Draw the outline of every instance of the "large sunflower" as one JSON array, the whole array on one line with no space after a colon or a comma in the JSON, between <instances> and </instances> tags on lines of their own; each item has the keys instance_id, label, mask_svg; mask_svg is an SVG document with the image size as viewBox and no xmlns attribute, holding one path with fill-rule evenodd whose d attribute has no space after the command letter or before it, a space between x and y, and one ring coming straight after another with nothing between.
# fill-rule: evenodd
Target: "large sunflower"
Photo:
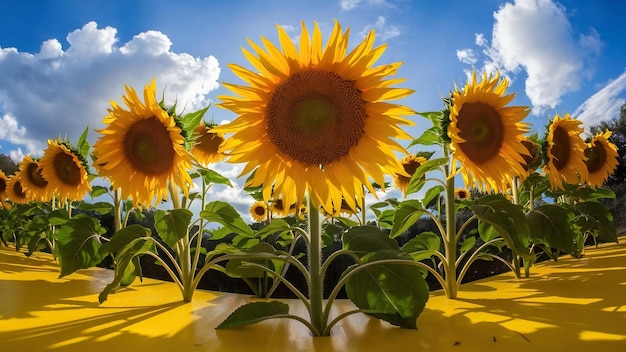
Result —
<instances>
[{"instance_id":1,"label":"large sunflower","mask_svg":"<svg viewBox=\"0 0 626 352\"><path fill-rule=\"evenodd\" d=\"M406 174L407 175L399 174L394 174L394 182L395 186L405 194L409 185L411 178L415 173L420 166L428 160L426 158L413 155L407 155L401 159L401 164Z\"/></svg>"},{"instance_id":2,"label":"large sunflower","mask_svg":"<svg viewBox=\"0 0 626 352\"><path fill-rule=\"evenodd\" d=\"M43 177L48 183L49 190L54 191L59 198L64 200L77 201L84 200L86 194L91 191L91 186L89 182L86 161L82 159L78 152L73 151L71 147L65 143L52 140L48 140L48 146L39 162L39 169Z\"/></svg>"},{"instance_id":3,"label":"large sunflower","mask_svg":"<svg viewBox=\"0 0 626 352\"><path fill-rule=\"evenodd\" d=\"M493 77L484 74L481 82L477 82L476 72L472 71L472 80L461 90L457 87L452 94L452 105L450 111L450 123L447 131L451 141L451 148L453 152L454 166L458 160L461 164L461 172L466 186L470 188L476 187L483 190L489 190L500 191L506 188L506 184L512 176L522 175L525 171L522 166L524 162L523 155L527 155L528 151L521 142L524 134L528 129L528 124L520 122L528 115L530 110L524 106L505 106L514 98L514 94L504 95L509 83L505 77L501 79L499 74Z\"/></svg>"},{"instance_id":4,"label":"large sunflower","mask_svg":"<svg viewBox=\"0 0 626 352\"><path fill-rule=\"evenodd\" d=\"M14 203L28 203L28 198L26 193L23 189L21 180L18 174L10 176L7 182L6 189L6 193L10 201Z\"/></svg>"},{"instance_id":5,"label":"large sunflower","mask_svg":"<svg viewBox=\"0 0 626 352\"><path fill-rule=\"evenodd\" d=\"M595 187L601 187L607 179L615 170L619 164L617 148L613 143L608 140L613 132L607 131L603 133L597 133L592 139L584 151L584 155L588 158L585 162L587 166L588 174L586 180L589 185Z\"/></svg>"},{"instance_id":6,"label":"large sunflower","mask_svg":"<svg viewBox=\"0 0 626 352\"><path fill-rule=\"evenodd\" d=\"M226 158L222 151L221 146L224 141L224 133L214 133L210 131L211 126L206 125L205 123L202 123L196 127L195 131L196 137L194 145L191 151L191 153L197 161L206 166L209 164L218 162Z\"/></svg>"},{"instance_id":7,"label":"large sunflower","mask_svg":"<svg viewBox=\"0 0 626 352\"><path fill-rule=\"evenodd\" d=\"M45 202L51 199L50 187L48 187L48 183L44 178L38 161L34 160L30 155L26 155L22 160L20 164L19 173L23 190L27 195L28 199L40 202Z\"/></svg>"},{"instance_id":8,"label":"large sunflower","mask_svg":"<svg viewBox=\"0 0 626 352\"><path fill-rule=\"evenodd\" d=\"M134 88L126 86L126 96L121 97L130 110L125 110L113 102L108 114L103 121L108 127L97 131L102 135L94 145L95 166L100 176L108 178L114 188L121 188L122 198L132 198L135 204L144 205L152 204L168 198L168 182L174 182L186 195L192 181L187 171L191 166L191 156L185 148L185 139L174 118L161 108L156 98L156 84L154 80L144 88L144 103L140 101Z\"/></svg>"},{"instance_id":9,"label":"large sunflower","mask_svg":"<svg viewBox=\"0 0 626 352\"><path fill-rule=\"evenodd\" d=\"M581 121L572 118L566 113L563 118L556 114L549 126L546 142L546 150L545 154L547 158L543 168L550 181L552 190L560 189L563 190L563 182L570 184L579 184L582 180L586 180L588 175L587 166L585 163L586 158L584 152L586 146L581 136L583 130Z\"/></svg>"},{"instance_id":10,"label":"large sunflower","mask_svg":"<svg viewBox=\"0 0 626 352\"><path fill-rule=\"evenodd\" d=\"M312 38L303 22L299 51L284 30L278 26L280 49L263 37L264 49L251 41L252 52L243 49L244 54L258 73L236 65L229 66L247 85L223 84L239 96L222 96L220 106L235 112L239 116L229 124L216 127L212 131L218 133L233 133L224 143L224 150L229 152L229 162L246 163L241 175L254 172L246 186L263 186L263 199L268 200L273 196L279 197L287 204L300 203L308 192L314 204L331 209L333 204L341 204L342 195L351 200L351 205L364 196L363 185L375 194L369 178L383 186L385 174L404 174L403 168L395 157L395 151L406 152L393 138L411 139L399 126L414 124L403 117L415 113L407 107L387 102L408 96L412 90L392 87L405 79L386 79L395 73L402 63L395 63L373 67L374 63L385 50L385 46L374 47L374 31L370 32L364 40L348 53L349 29L344 32L336 21L328 43L323 48L321 31L315 22Z\"/></svg>"}]
</instances>

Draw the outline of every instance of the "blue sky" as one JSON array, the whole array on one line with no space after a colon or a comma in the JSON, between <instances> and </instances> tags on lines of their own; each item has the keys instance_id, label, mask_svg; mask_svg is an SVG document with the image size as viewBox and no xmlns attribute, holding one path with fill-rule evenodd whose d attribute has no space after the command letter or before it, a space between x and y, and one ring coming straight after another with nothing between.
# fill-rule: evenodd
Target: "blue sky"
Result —
<instances>
[{"instance_id":1,"label":"blue sky","mask_svg":"<svg viewBox=\"0 0 626 352\"><path fill-rule=\"evenodd\" d=\"M154 77L169 102L178 99L179 105L191 111L217 101L217 96L229 93L219 82L241 83L225 65L235 63L250 68L239 48L249 48L246 38L259 42L261 34L276 43L276 25L283 26L294 39L300 34L302 20L310 29L317 20L326 39L335 19L351 31L351 45L357 44L370 29L376 30L378 44L388 43L388 48L378 63L405 62L397 75L408 79L402 86L416 90L414 94L401 102L418 111L440 110L442 106L440 96L465 83L467 72L473 67L491 72L499 70L511 80L509 91L517 94L513 104L531 106L534 112L526 119L542 134L548 119L556 114L570 113L589 126L618 115L619 108L626 100L626 42L621 31L615 28L626 12L626 1L482 0L478 1L342 0L301 1L296 0L160 1L5 0L0 3L3 19L0 23L0 152L19 160L26 154L40 155L48 138L67 137L74 143L86 126L90 126L89 139L94 143L110 100L120 102L125 83L140 89ZM249 201L239 186L229 190L218 190L215 196L243 206ZM232 113L212 106L206 116L217 122L234 119ZM214 167L229 176L236 176L240 168L221 164ZM429 124L416 115L417 128L409 130L416 138Z\"/></svg>"}]
</instances>

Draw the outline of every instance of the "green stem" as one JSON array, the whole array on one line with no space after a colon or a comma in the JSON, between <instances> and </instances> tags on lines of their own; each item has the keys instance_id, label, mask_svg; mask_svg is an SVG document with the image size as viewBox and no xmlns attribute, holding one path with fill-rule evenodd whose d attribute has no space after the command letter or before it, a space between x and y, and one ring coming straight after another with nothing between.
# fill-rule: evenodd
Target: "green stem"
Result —
<instances>
[{"instance_id":1,"label":"green stem","mask_svg":"<svg viewBox=\"0 0 626 352\"><path fill-rule=\"evenodd\" d=\"M113 191L114 205L114 219L115 233L117 233L122 228L121 217L121 190L122 189L118 188Z\"/></svg>"},{"instance_id":2,"label":"green stem","mask_svg":"<svg viewBox=\"0 0 626 352\"><path fill-rule=\"evenodd\" d=\"M445 275L447 289L446 292L448 298L453 299L457 298L457 284L456 265L457 249L456 228L454 198L454 190L455 184L454 176L447 176L446 195L445 207L446 213L446 233L444 238L445 256L446 259L444 263Z\"/></svg>"},{"instance_id":3,"label":"green stem","mask_svg":"<svg viewBox=\"0 0 626 352\"><path fill-rule=\"evenodd\" d=\"M511 182L512 196L513 200L513 204L519 205L519 190L518 192L519 181L518 177L512 177ZM521 264L520 266L521 260L519 255L513 253L512 263L513 271L517 278L521 278Z\"/></svg>"},{"instance_id":4,"label":"green stem","mask_svg":"<svg viewBox=\"0 0 626 352\"><path fill-rule=\"evenodd\" d=\"M309 197L308 205L309 209L309 230L310 236L309 251L308 255L309 259L309 264L310 282L309 289L310 313L311 323L318 332L324 332L326 327L326 323L323 318L323 278L321 275L321 227L319 211L312 201L312 197Z\"/></svg>"},{"instance_id":5,"label":"green stem","mask_svg":"<svg viewBox=\"0 0 626 352\"><path fill-rule=\"evenodd\" d=\"M194 282L190 251L190 239L188 233L180 239L174 247L181 270L181 282L183 286L183 300L186 302L191 302L194 292L193 282ZM180 209L181 207L180 197L178 189L175 184L169 181L168 186L174 209Z\"/></svg>"}]
</instances>

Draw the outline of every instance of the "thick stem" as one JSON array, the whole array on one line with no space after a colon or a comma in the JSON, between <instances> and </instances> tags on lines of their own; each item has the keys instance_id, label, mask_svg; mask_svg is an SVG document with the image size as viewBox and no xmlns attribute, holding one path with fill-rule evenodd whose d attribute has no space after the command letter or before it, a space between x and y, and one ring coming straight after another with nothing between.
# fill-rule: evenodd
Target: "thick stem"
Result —
<instances>
[{"instance_id":1,"label":"thick stem","mask_svg":"<svg viewBox=\"0 0 626 352\"><path fill-rule=\"evenodd\" d=\"M309 264L310 282L309 289L310 311L311 323L319 333L325 331L326 323L323 318L323 278L321 275L321 227L319 211L311 199L313 197L309 197L308 205L309 209L309 231L310 237L308 258L309 256Z\"/></svg>"},{"instance_id":2,"label":"thick stem","mask_svg":"<svg viewBox=\"0 0 626 352\"><path fill-rule=\"evenodd\" d=\"M122 228L121 215L121 188L117 188L113 191L114 203L114 219L115 233L116 233Z\"/></svg>"},{"instance_id":3,"label":"thick stem","mask_svg":"<svg viewBox=\"0 0 626 352\"><path fill-rule=\"evenodd\" d=\"M186 302L191 302L194 293L193 278L193 272L191 264L190 245L190 240L188 233L178 241L174 247L181 270L181 282L183 286L183 300ZM176 185L169 181L168 186L172 202L173 208L177 209L181 208L180 196Z\"/></svg>"},{"instance_id":4,"label":"thick stem","mask_svg":"<svg viewBox=\"0 0 626 352\"><path fill-rule=\"evenodd\" d=\"M445 252L445 257L446 259L444 263L446 284L447 288L446 292L448 298L455 299L457 296L457 284L456 265L457 249L456 228L454 198L454 186L455 188L454 176L448 176L447 178L445 207L446 213L446 232L444 240Z\"/></svg>"}]
</instances>

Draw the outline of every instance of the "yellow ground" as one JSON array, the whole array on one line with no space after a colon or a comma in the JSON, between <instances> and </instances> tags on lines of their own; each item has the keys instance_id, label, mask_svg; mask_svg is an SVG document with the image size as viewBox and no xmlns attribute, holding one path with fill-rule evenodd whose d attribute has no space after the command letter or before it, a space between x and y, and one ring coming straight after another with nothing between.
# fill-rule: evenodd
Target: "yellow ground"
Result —
<instances>
[{"instance_id":1,"label":"yellow ground","mask_svg":"<svg viewBox=\"0 0 626 352\"><path fill-rule=\"evenodd\" d=\"M82 351L327 351L551 351L626 351L626 244L611 244L588 250L582 260L565 257L556 262L541 263L532 268L532 278L516 280L511 273L500 275L462 286L459 300L448 300L439 292L434 292L418 322L419 331L401 329L360 314L351 316L333 329L331 337L312 338L303 326L292 320L271 320L234 330L214 330L216 326L239 305L250 300L248 296L198 290L192 303L183 304L175 284L150 279L110 296L102 306L97 303L97 295L111 278L111 272L103 269L84 270L58 280L58 267L48 254L36 253L30 258L6 248L0 249L0 351ZM304 315L305 309L297 300L286 300L295 314ZM349 301L340 301L334 308L335 315L354 307Z\"/></svg>"}]
</instances>

